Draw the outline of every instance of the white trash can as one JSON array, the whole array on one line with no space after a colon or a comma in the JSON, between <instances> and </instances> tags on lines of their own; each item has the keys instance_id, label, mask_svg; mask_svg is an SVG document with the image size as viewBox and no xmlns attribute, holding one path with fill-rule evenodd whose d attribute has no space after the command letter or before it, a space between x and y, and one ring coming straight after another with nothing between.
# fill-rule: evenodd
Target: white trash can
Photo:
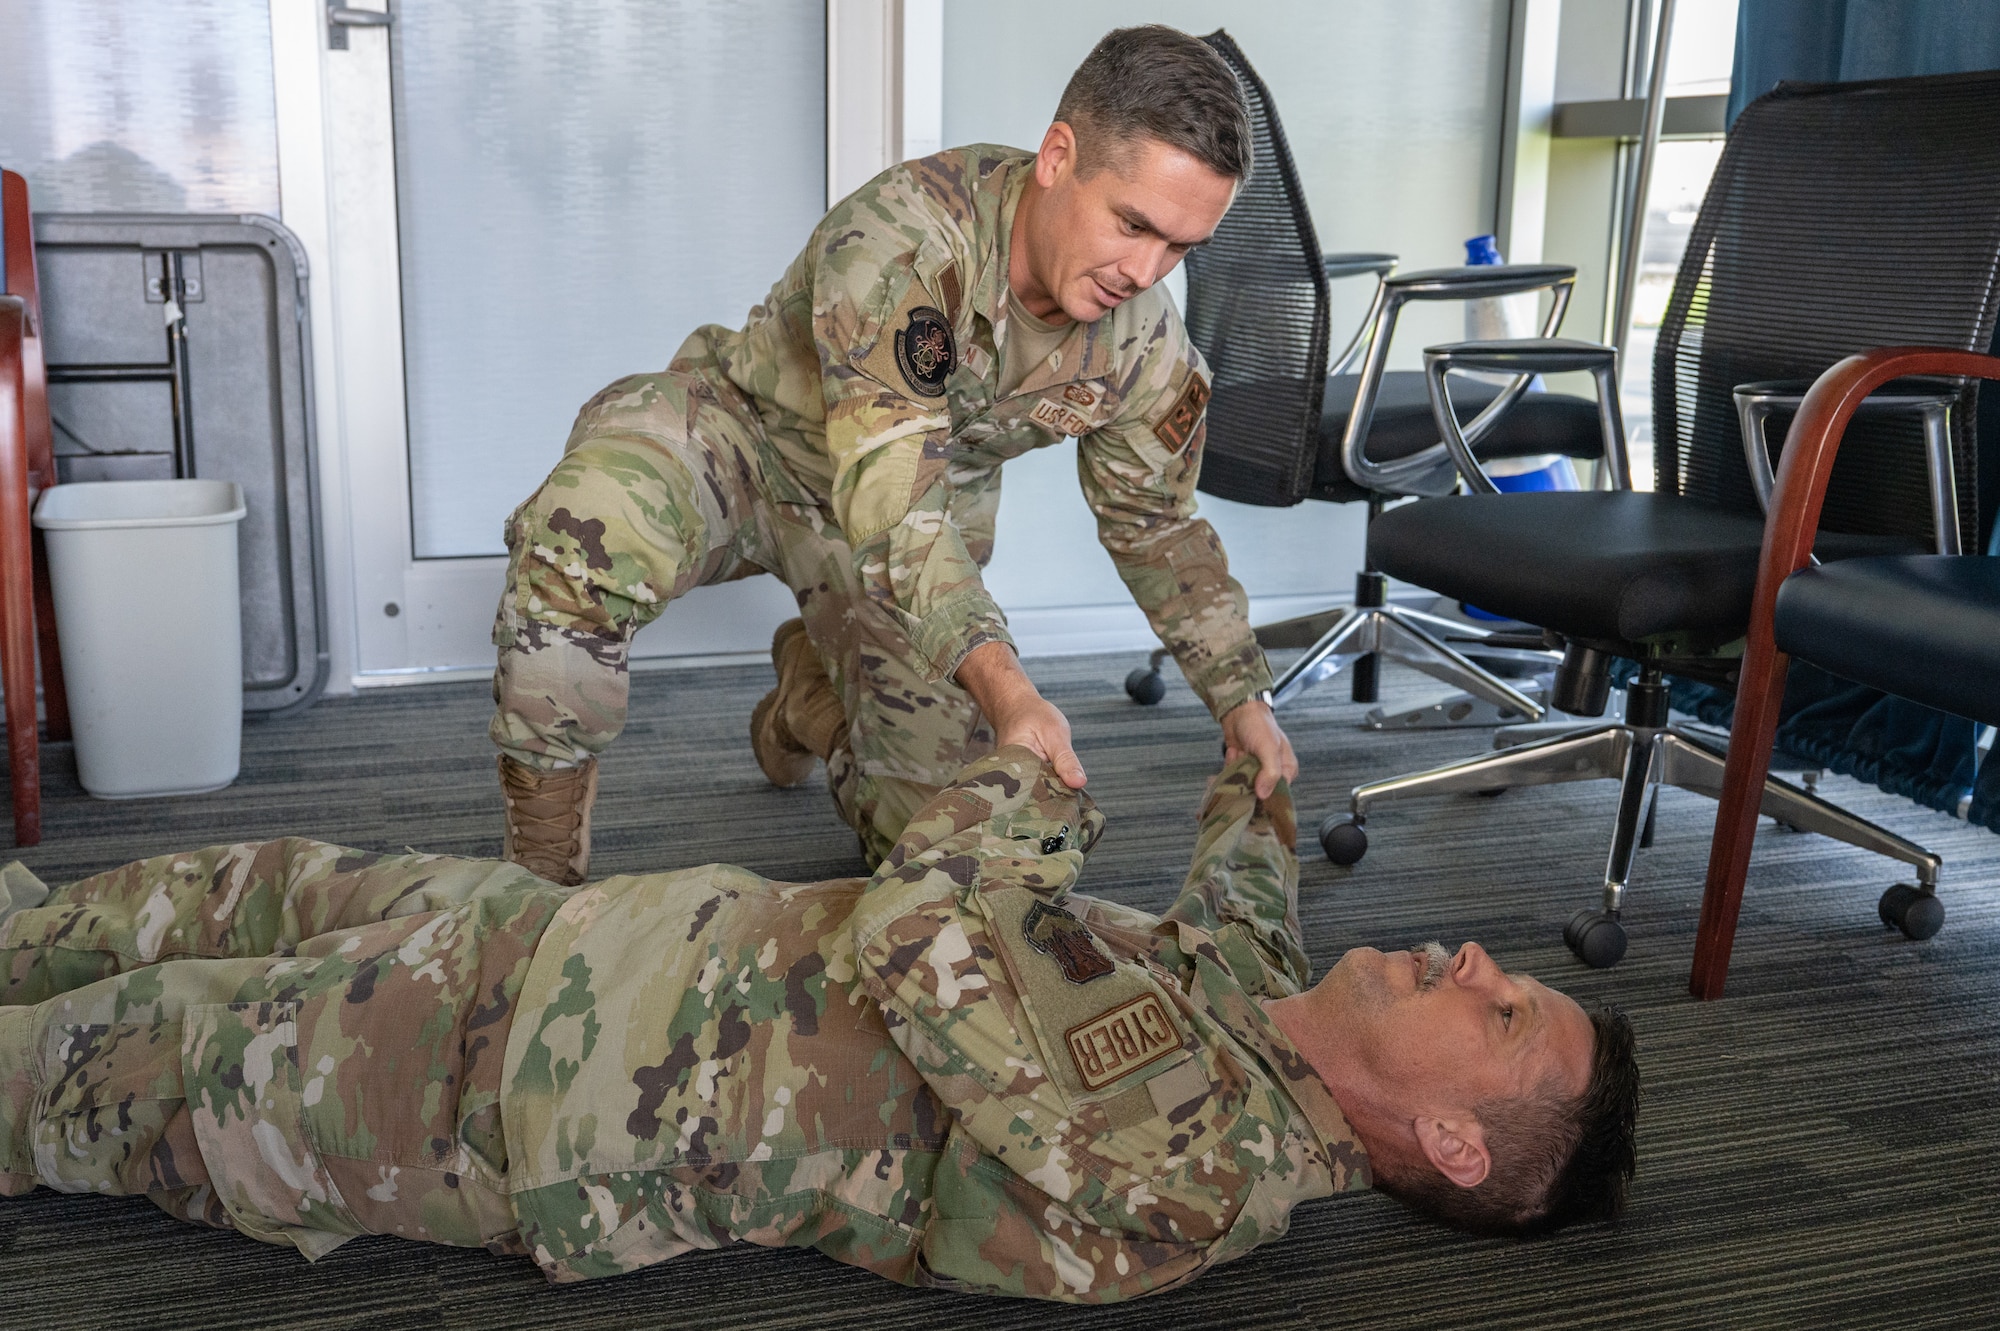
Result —
<instances>
[{"instance_id":1,"label":"white trash can","mask_svg":"<svg viewBox=\"0 0 2000 1331\"><path fill-rule=\"evenodd\" d=\"M214 480L74 482L47 489L35 509L34 524L45 534L80 783L94 797L115 799L195 793L227 787L239 772L243 697L238 525L247 512L238 484Z\"/></svg>"}]
</instances>

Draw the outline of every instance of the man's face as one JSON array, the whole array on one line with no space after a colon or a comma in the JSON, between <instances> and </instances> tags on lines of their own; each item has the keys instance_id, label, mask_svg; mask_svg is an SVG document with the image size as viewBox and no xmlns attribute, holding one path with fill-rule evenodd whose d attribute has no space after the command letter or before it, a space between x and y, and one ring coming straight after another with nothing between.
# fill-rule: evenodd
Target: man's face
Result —
<instances>
[{"instance_id":1,"label":"man's face","mask_svg":"<svg viewBox=\"0 0 2000 1331\"><path fill-rule=\"evenodd\" d=\"M1063 314L1079 322L1092 322L1170 273L1191 247L1208 239L1233 200L1237 183L1181 150L1147 138L1128 145L1085 177L1078 177L1075 140L1067 125L1059 122L1050 129L1034 167L1041 192L1028 225L1016 239L1031 285L1015 282L1016 291L1039 317L1055 319L1037 307L1036 297L1052 298Z\"/></svg>"},{"instance_id":2,"label":"man's face","mask_svg":"<svg viewBox=\"0 0 2000 1331\"><path fill-rule=\"evenodd\" d=\"M1566 1096L1580 1095L1588 1083L1596 1039L1588 1016L1576 1002L1527 976L1506 974L1476 943L1466 943L1454 955L1436 944L1387 954L1366 947L1346 953L1321 982L1329 992L1322 1012L1337 1025L1341 1053L1367 1082L1372 1100L1392 1113L1447 1115L1475 1110L1484 1101L1517 1099L1553 1080Z\"/></svg>"}]
</instances>

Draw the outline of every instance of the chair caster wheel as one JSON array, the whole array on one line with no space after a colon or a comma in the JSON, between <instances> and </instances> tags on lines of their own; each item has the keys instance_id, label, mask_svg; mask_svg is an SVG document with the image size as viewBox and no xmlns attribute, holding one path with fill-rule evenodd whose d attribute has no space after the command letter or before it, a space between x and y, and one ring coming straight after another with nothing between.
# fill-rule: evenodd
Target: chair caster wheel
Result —
<instances>
[{"instance_id":1,"label":"chair caster wheel","mask_svg":"<svg viewBox=\"0 0 2000 1331\"><path fill-rule=\"evenodd\" d=\"M1878 904L1878 912L1885 926L1897 928L1908 938L1919 941L1931 938L1939 932L1944 921L1945 911L1943 905L1934 894L1924 892L1910 884L1897 884L1886 890Z\"/></svg>"},{"instance_id":2,"label":"chair caster wheel","mask_svg":"<svg viewBox=\"0 0 2000 1331\"><path fill-rule=\"evenodd\" d=\"M1564 930L1564 941L1573 953L1588 966L1594 969L1606 969L1617 964L1626 952L1628 942L1626 932L1616 918L1600 910L1586 908L1575 914Z\"/></svg>"},{"instance_id":3,"label":"chair caster wheel","mask_svg":"<svg viewBox=\"0 0 2000 1331\"><path fill-rule=\"evenodd\" d=\"M1164 698L1166 691L1165 681L1159 671L1145 667L1137 667L1127 675L1124 685L1125 691L1138 704L1148 706L1157 704Z\"/></svg>"},{"instance_id":4,"label":"chair caster wheel","mask_svg":"<svg viewBox=\"0 0 2000 1331\"><path fill-rule=\"evenodd\" d=\"M1337 865L1350 866L1360 861L1366 853L1368 842L1364 829L1353 820L1337 821L1338 815L1332 815L1322 822L1319 832L1320 844L1328 860Z\"/></svg>"}]
</instances>

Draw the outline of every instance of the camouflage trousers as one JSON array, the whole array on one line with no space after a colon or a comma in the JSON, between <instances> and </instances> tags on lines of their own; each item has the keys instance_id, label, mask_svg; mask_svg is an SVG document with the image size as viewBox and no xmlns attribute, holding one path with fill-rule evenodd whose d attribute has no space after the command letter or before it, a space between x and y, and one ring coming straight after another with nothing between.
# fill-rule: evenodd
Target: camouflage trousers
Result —
<instances>
[{"instance_id":1,"label":"camouflage trousers","mask_svg":"<svg viewBox=\"0 0 2000 1331\"><path fill-rule=\"evenodd\" d=\"M499 1097L508 1032L533 948L568 894L510 864L422 855L374 856L297 838L158 857L79 881L0 926L0 1193L53 1190L146 1196L171 1214L321 1256L355 1234L379 1233L523 1253L506 1188Z\"/></svg>"},{"instance_id":2,"label":"camouflage trousers","mask_svg":"<svg viewBox=\"0 0 2000 1331\"><path fill-rule=\"evenodd\" d=\"M864 594L844 535L790 477L734 388L698 372L673 370L620 379L585 404L554 472L507 521L508 583L497 614L494 739L502 752L531 767L571 766L603 751L626 724L631 636L690 589L769 572L793 589L807 631L843 703L849 730L828 760L829 787L841 815L856 830L871 866L887 853L911 816L967 762L991 751L992 734L969 696L950 681L928 682L916 662L922 659L889 609ZM973 499L964 517L976 549L988 550L997 488Z\"/></svg>"}]
</instances>

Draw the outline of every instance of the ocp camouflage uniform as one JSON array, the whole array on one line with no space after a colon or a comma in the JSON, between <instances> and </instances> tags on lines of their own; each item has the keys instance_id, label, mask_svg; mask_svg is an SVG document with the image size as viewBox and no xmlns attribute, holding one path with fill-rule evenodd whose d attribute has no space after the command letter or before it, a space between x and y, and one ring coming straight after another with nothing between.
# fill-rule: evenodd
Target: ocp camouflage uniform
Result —
<instances>
[{"instance_id":1,"label":"ocp camouflage uniform","mask_svg":"<svg viewBox=\"0 0 2000 1331\"><path fill-rule=\"evenodd\" d=\"M526 1252L557 1281L613 1274L731 1241L810 1247L905 1283L1083 1301L1116 1300L1169 1287L1282 1234L1298 1201L1368 1184L1368 1161L1323 1084L1258 1005L1304 986L1286 794L1258 804L1247 759L1224 771L1205 800L1194 863L1176 906L1161 917L1069 893L1102 818L1022 749L1004 749L972 766L918 814L873 879L785 885L727 866L610 879L568 894L504 865L416 856L378 858L298 840L164 857L81 882L0 927L8 1000L40 1004L0 1008L0 1165L7 1188L146 1193L172 1213L322 1254L359 1231Z\"/></svg>"},{"instance_id":2,"label":"ocp camouflage uniform","mask_svg":"<svg viewBox=\"0 0 2000 1331\"><path fill-rule=\"evenodd\" d=\"M979 572L991 555L1002 462L1075 435L1082 492L1122 579L1217 718L1271 684L1218 538L1194 513L1208 389L1204 365L1161 287L1137 295L1095 323L1077 326L1009 392L1000 383L1008 341L1007 272L1012 221L1034 158L983 144L895 166L834 207L744 329L697 328L666 371L618 380L584 406L552 476L508 521L509 583L496 620L495 743L517 761L544 768L574 764L603 750L624 726L629 638L689 588L772 571L795 591L807 629L845 706L850 735L828 765L835 800L875 863L919 805L992 742L972 701L952 680L965 654L987 641L1012 641Z\"/></svg>"}]
</instances>

